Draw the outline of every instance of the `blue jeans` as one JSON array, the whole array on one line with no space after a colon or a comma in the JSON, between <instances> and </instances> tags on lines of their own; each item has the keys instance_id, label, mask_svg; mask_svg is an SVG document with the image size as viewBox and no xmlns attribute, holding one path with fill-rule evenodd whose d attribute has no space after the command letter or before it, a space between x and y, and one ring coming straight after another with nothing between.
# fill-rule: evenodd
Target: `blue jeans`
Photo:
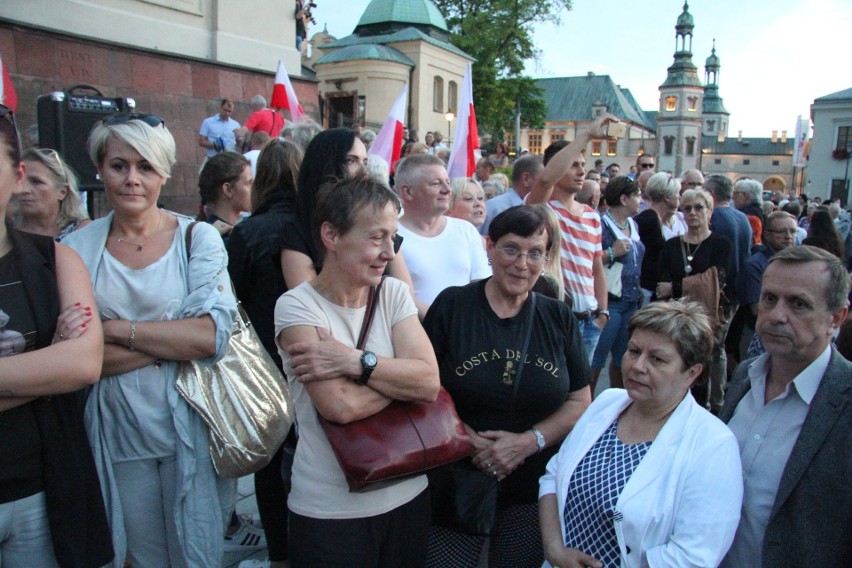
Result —
<instances>
[{"instance_id":1,"label":"blue jeans","mask_svg":"<svg viewBox=\"0 0 852 568\"><path fill-rule=\"evenodd\" d=\"M593 319L581 320L583 321L578 320L579 328L587 357L587 361L591 362L598 342L602 332Z\"/></svg>"},{"instance_id":2,"label":"blue jeans","mask_svg":"<svg viewBox=\"0 0 852 568\"><path fill-rule=\"evenodd\" d=\"M6 503L0 504L0 566L23 566L35 568L60 568L54 554L50 531L48 524L45 496L43 491L34 495Z\"/></svg>"},{"instance_id":3,"label":"blue jeans","mask_svg":"<svg viewBox=\"0 0 852 568\"><path fill-rule=\"evenodd\" d=\"M591 365L592 369L602 369L606 363L607 356L612 352L612 364L620 369L622 359L626 351L628 342L627 325L630 318L639 308L639 300L633 301L622 300L611 300L608 305L610 313L610 318L600 336Z\"/></svg>"}]
</instances>

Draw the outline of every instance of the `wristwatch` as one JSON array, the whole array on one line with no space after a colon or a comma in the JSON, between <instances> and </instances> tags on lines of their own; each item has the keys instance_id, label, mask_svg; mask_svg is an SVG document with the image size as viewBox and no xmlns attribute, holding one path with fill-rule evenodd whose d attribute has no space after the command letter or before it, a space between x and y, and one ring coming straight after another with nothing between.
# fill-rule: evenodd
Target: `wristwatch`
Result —
<instances>
[{"instance_id":1,"label":"wristwatch","mask_svg":"<svg viewBox=\"0 0 852 568\"><path fill-rule=\"evenodd\" d=\"M538 454L545 449L546 444L544 436L541 431L536 428L532 428L531 431L534 435L536 439L537 449Z\"/></svg>"},{"instance_id":2,"label":"wristwatch","mask_svg":"<svg viewBox=\"0 0 852 568\"><path fill-rule=\"evenodd\" d=\"M603 315L605 315L609 321L610 317L610 313L608 309L605 310L598 310L598 316Z\"/></svg>"},{"instance_id":3,"label":"wristwatch","mask_svg":"<svg viewBox=\"0 0 852 568\"><path fill-rule=\"evenodd\" d=\"M370 377L378 362L377 357L372 351L364 351L360 358L361 365L363 370L361 375L355 382L360 385L366 385Z\"/></svg>"}]
</instances>

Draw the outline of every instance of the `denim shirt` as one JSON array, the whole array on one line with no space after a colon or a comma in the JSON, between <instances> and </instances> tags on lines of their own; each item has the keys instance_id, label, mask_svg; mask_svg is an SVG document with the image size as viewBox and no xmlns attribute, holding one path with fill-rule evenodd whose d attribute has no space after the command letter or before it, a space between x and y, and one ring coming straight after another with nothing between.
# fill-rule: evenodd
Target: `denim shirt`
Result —
<instances>
[{"instance_id":1,"label":"denim shirt","mask_svg":"<svg viewBox=\"0 0 852 568\"><path fill-rule=\"evenodd\" d=\"M640 286L640 270L645 250L644 244L639 239L638 228L633 220L628 218L630 233L631 247L629 252L613 260L624 265L621 276L622 284L622 294L621 299L629 301L639 301L642 297ZM616 234L610 224L613 220L606 212L602 217L603 230L602 235L603 262L609 266L609 256L607 251L618 240L624 239L625 235L620 231Z\"/></svg>"}]
</instances>

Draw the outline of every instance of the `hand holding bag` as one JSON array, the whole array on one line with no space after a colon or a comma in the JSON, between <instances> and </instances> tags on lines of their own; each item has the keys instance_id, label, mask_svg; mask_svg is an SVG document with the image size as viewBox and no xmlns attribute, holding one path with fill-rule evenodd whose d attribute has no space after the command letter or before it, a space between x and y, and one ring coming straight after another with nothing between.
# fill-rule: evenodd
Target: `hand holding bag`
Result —
<instances>
[{"instance_id":1,"label":"hand holding bag","mask_svg":"<svg viewBox=\"0 0 852 568\"><path fill-rule=\"evenodd\" d=\"M416 475L471 454L474 448L448 393L441 387L438 398L432 403L394 400L377 414L346 424L339 424L318 416L320 422L341 468L345 474L351 493L363 490L376 483ZM368 297L367 307L356 349L363 349L375 312L381 288L381 282Z\"/></svg>"},{"instance_id":2,"label":"hand holding bag","mask_svg":"<svg viewBox=\"0 0 852 568\"><path fill-rule=\"evenodd\" d=\"M175 385L179 393L200 416L209 427L209 448L214 466L219 476L225 478L241 477L259 470L268 464L285 439L294 419L292 401L287 383L274 361L265 350L244 309L238 300L238 313L234 321L234 328L224 358L211 366L192 361L181 361ZM186 247L188 260L190 255L193 224L186 231Z\"/></svg>"}]
</instances>

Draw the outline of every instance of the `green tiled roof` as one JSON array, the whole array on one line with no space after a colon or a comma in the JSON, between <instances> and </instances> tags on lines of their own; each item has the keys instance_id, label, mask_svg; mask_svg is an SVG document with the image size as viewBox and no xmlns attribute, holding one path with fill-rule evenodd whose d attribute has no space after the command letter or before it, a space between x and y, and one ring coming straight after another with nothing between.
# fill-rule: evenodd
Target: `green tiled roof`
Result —
<instances>
[{"instance_id":1,"label":"green tiled roof","mask_svg":"<svg viewBox=\"0 0 852 568\"><path fill-rule=\"evenodd\" d=\"M702 150L708 150L707 154L724 155L792 155L795 141L794 137L788 137L785 143L782 143L779 138L777 143L772 143L771 138L744 138L740 142L736 137L730 138L726 138L725 141L720 143L716 137L702 137Z\"/></svg>"},{"instance_id":2,"label":"green tiled roof","mask_svg":"<svg viewBox=\"0 0 852 568\"><path fill-rule=\"evenodd\" d=\"M722 98L718 95L718 86L712 85L708 85L705 90L702 106L702 112L706 114L724 114L729 115L730 113L725 109Z\"/></svg>"},{"instance_id":3,"label":"green tiled roof","mask_svg":"<svg viewBox=\"0 0 852 568\"><path fill-rule=\"evenodd\" d=\"M372 0L363 13L358 26L367 26L372 24L397 23L434 26L444 31L448 31L445 19L436 6L429 0Z\"/></svg>"},{"instance_id":4,"label":"green tiled roof","mask_svg":"<svg viewBox=\"0 0 852 568\"><path fill-rule=\"evenodd\" d=\"M472 61L475 61L471 56L450 43L433 37L414 27L409 27L392 33L366 36L361 36L357 34L353 34L336 41L324 45L323 49L331 48L332 49L354 45L377 44L389 44L401 42L416 41L424 41L428 43L442 48Z\"/></svg>"},{"instance_id":5,"label":"green tiled roof","mask_svg":"<svg viewBox=\"0 0 852 568\"><path fill-rule=\"evenodd\" d=\"M704 86L698 76L696 66L692 63L691 52L681 51L675 54L674 64L667 69L667 77L661 87L680 86L694 86L699 87Z\"/></svg>"},{"instance_id":6,"label":"green tiled roof","mask_svg":"<svg viewBox=\"0 0 852 568\"><path fill-rule=\"evenodd\" d=\"M820 97L814 100L815 103L820 102L828 102L845 101L852 100L852 88L851 88Z\"/></svg>"},{"instance_id":7,"label":"green tiled roof","mask_svg":"<svg viewBox=\"0 0 852 568\"><path fill-rule=\"evenodd\" d=\"M330 63L337 63L358 60L375 60L399 63L412 67L416 64L409 58L397 50L380 44L361 44L359 45L353 45L332 51L316 61L315 65Z\"/></svg>"},{"instance_id":8,"label":"green tiled roof","mask_svg":"<svg viewBox=\"0 0 852 568\"><path fill-rule=\"evenodd\" d=\"M590 76L537 79L536 83L543 91L543 97L547 108L546 121L550 122L569 121L593 121L592 106L599 101L606 105L608 112L623 120L655 130L655 124L648 119L628 90L619 88L608 75L594 75Z\"/></svg>"}]
</instances>

